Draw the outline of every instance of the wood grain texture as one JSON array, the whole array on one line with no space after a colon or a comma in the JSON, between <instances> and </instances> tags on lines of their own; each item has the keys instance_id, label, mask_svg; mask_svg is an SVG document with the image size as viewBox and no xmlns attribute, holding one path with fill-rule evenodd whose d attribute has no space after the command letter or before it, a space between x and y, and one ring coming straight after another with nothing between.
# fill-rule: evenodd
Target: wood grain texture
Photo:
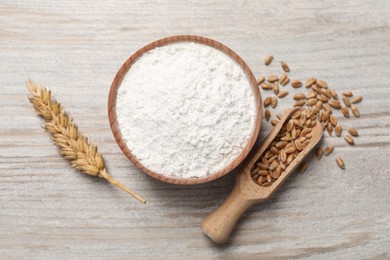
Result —
<instances>
[{"instance_id":1,"label":"wood grain texture","mask_svg":"<svg viewBox=\"0 0 390 260\"><path fill-rule=\"evenodd\" d=\"M0 194L0 259L10 259L173 258L221 258L292 259L296 258L319 259L388 259L390 255L390 130L389 74L390 62L390 1L377 1L210 1L93 1L1 0L0 5ZM332 143L336 146L334 154L319 161L312 156L309 168L303 175L292 175L272 199L256 206L245 214L227 245L216 247L200 230L201 220L227 197L231 190L234 178L231 174L211 183L188 187L176 186L157 181L137 170L120 151L110 131L107 115L107 98L110 85L119 67L132 53L153 40L177 34L194 34L213 38L230 47L242 57L256 75L281 72L280 61L285 60L291 69L290 77L302 80L315 76L326 80L330 86L338 90L350 89L363 97L360 119L340 120L345 126L357 128L360 135L352 148L340 138L326 137L323 144ZM25 84L27 76L51 88L56 97L73 116L83 133L99 146L107 161L108 169L116 179L147 198L149 202L145 206L106 182L77 173L58 154L48 137L39 126L42 122L27 102ZM280 112L293 104L291 97L286 96L274 111ZM335 163L336 154L344 159L347 169L342 172ZM270 66L264 67L263 57L271 52L275 57ZM265 121L262 128L262 138L271 128Z\"/></svg>"}]
</instances>

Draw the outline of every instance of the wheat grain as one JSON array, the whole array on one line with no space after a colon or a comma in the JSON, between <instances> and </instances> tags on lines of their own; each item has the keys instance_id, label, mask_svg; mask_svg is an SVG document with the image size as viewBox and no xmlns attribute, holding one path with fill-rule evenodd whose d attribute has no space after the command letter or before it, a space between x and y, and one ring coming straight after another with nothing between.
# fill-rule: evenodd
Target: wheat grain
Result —
<instances>
[{"instance_id":1,"label":"wheat grain","mask_svg":"<svg viewBox=\"0 0 390 260\"><path fill-rule=\"evenodd\" d=\"M321 88L328 88L328 86L326 82L322 80L317 79L316 81L316 85L317 85Z\"/></svg>"},{"instance_id":2,"label":"wheat grain","mask_svg":"<svg viewBox=\"0 0 390 260\"><path fill-rule=\"evenodd\" d=\"M259 78L257 80L257 84L260 85L265 81L265 77L263 76L259 76Z\"/></svg>"},{"instance_id":3,"label":"wheat grain","mask_svg":"<svg viewBox=\"0 0 390 260\"><path fill-rule=\"evenodd\" d=\"M287 76L281 83L282 86L284 86L288 84L290 80Z\"/></svg>"},{"instance_id":4,"label":"wheat grain","mask_svg":"<svg viewBox=\"0 0 390 260\"><path fill-rule=\"evenodd\" d=\"M334 151L334 145L331 144L331 145L326 146L324 150L324 154L327 156L328 155Z\"/></svg>"},{"instance_id":5,"label":"wheat grain","mask_svg":"<svg viewBox=\"0 0 390 260\"><path fill-rule=\"evenodd\" d=\"M271 114L269 110L267 108L265 111L265 115L266 121L269 121L271 116Z\"/></svg>"},{"instance_id":6,"label":"wheat grain","mask_svg":"<svg viewBox=\"0 0 390 260\"><path fill-rule=\"evenodd\" d=\"M103 156L98 150L96 146L91 143L88 139L79 132L78 128L69 114L65 112L61 104L51 98L51 91L34 83L29 79L26 86L32 95L29 99L35 109L36 113L44 118L46 122L44 127L47 132L50 133L54 144L58 147L60 154L71 162L71 166L81 171L86 174L99 177L104 179L125 191L143 203L146 203L146 200L113 179L111 175L106 171Z\"/></svg>"},{"instance_id":7,"label":"wheat grain","mask_svg":"<svg viewBox=\"0 0 390 260\"><path fill-rule=\"evenodd\" d=\"M311 98L313 99L307 99L306 102L307 107L308 106L312 106L316 104L317 103L317 99L315 98Z\"/></svg>"},{"instance_id":8,"label":"wheat grain","mask_svg":"<svg viewBox=\"0 0 390 260\"><path fill-rule=\"evenodd\" d=\"M329 121L333 126L336 126L337 124L337 120L335 116L331 115L330 114Z\"/></svg>"},{"instance_id":9,"label":"wheat grain","mask_svg":"<svg viewBox=\"0 0 390 260\"><path fill-rule=\"evenodd\" d=\"M308 99L312 98L316 98L317 97L317 93L314 91L310 91L310 92L306 94L306 98Z\"/></svg>"},{"instance_id":10,"label":"wheat grain","mask_svg":"<svg viewBox=\"0 0 390 260\"><path fill-rule=\"evenodd\" d=\"M282 98L288 95L289 92L286 90L284 90L280 92L279 91L278 98Z\"/></svg>"},{"instance_id":11,"label":"wheat grain","mask_svg":"<svg viewBox=\"0 0 390 260\"><path fill-rule=\"evenodd\" d=\"M270 75L267 79L268 82L272 83L279 80L279 77L275 75Z\"/></svg>"},{"instance_id":12,"label":"wheat grain","mask_svg":"<svg viewBox=\"0 0 390 260\"><path fill-rule=\"evenodd\" d=\"M352 137L348 135L345 135L344 137L345 141L352 145L354 144L354 141Z\"/></svg>"},{"instance_id":13,"label":"wheat grain","mask_svg":"<svg viewBox=\"0 0 390 260\"><path fill-rule=\"evenodd\" d=\"M328 97L327 96L323 94L324 95L321 95L319 100L323 103L327 103L328 101Z\"/></svg>"},{"instance_id":14,"label":"wheat grain","mask_svg":"<svg viewBox=\"0 0 390 260\"><path fill-rule=\"evenodd\" d=\"M317 80L316 78L312 77L313 78L309 78L305 84L305 87L308 88L312 86Z\"/></svg>"},{"instance_id":15,"label":"wheat grain","mask_svg":"<svg viewBox=\"0 0 390 260\"><path fill-rule=\"evenodd\" d=\"M275 95L278 95L279 93L279 84L276 80L273 84L273 91Z\"/></svg>"},{"instance_id":16,"label":"wheat grain","mask_svg":"<svg viewBox=\"0 0 390 260\"><path fill-rule=\"evenodd\" d=\"M352 105L351 109L354 116L358 118L360 117L360 112L358 108L359 107L353 106Z\"/></svg>"},{"instance_id":17,"label":"wheat grain","mask_svg":"<svg viewBox=\"0 0 390 260\"><path fill-rule=\"evenodd\" d=\"M347 97L352 97L353 95L353 93L349 90L347 90L342 93L342 94Z\"/></svg>"},{"instance_id":18,"label":"wheat grain","mask_svg":"<svg viewBox=\"0 0 390 260\"><path fill-rule=\"evenodd\" d=\"M350 118L350 115L348 107L342 107L341 111L344 116L344 117L349 118Z\"/></svg>"},{"instance_id":19,"label":"wheat grain","mask_svg":"<svg viewBox=\"0 0 390 260\"><path fill-rule=\"evenodd\" d=\"M298 80L292 80L291 85L291 86L295 88L299 88L302 87L302 82Z\"/></svg>"},{"instance_id":20,"label":"wheat grain","mask_svg":"<svg viewBox=\"0 0 390 260\"><path fill-rule=\"evenodd\" d=\"M269 65L271 63L273 59L273 55L267 55L264 60L265 65Z\"/></svg>"},{"instance_id":21,"label":"wheat grain","mask_svg":"<svg viewBox=\"0 0 390 260\"><path fill-rule=\"evenodd\" d=\"M335 90L331 89L330 88L329 92L332 97L332 98L337 99L338 97L338 95Z\"/></svg>"},{"instance_id":22,"label":"wheat grain","mask_svg":"<svg viewBox=\"0 0 390 260\"><path fill-rule=\"evenodd\" d=\"M272 89L272 85L268 83L265 82L261 84L261 88L265 90L271 90Z\"/></svg>"},{"instance_id":23,"label":"wheat grain","mask_svg":"<svg viewBox=\"0 0 390 260\"><path fill-rule=\"evenodd\" d=\"M336 162L338 166L342 169L345 169L345 164L343 160L341 158L337 157L336 158Z\"/></svg>"},{"instance_id":24,"label":"wheat grain","mask_svg":"<svg viewBox=\"0 0 390 260\"><path fill-rule=\"evenodd\" d=\"M331 100L327 103L332 107L338 109L342 108L341 107L341 105L339 101L337 100Z\"/></svg>"},{"instance_id":25,"label":"wheat grain","mask_svg":"<svg viewBox=\"0 0 390 260\"><path fill-rule=\"evenodd\" d=\"M343 129L341 125L339 124L337 124L335 128L335 133L337 137L340 137L342 133Z\"/></svg>"},{"instance_id":26,"label":"wheat grain","mask_svg":"<svg viewBox=\"0 0 390 260\"><path fill-rule=\"evenodd\" d=\"M331 136L333 131L333 127L331 123L329 121L326 127L327 133L328 131L329 136Z\"/></svg>"},{"instance_id":27,"label":"wheat grain","mask_svg":"<svg viewBox=\"0 0 390 260\"><path fill-rule=\"evenodd\" d=\"M274 96L272 96L271 99L271 107L274 108L277 106L278 101L276 97Z\"/></svg>"},{"instance_id":28,"label":"wheat grain","mask_svg":"<svg viewBox=\"0 0 390 260\"><path fill-rule=\"evenodd\" d=\"M360 96L355 96L357 97L353 98L351 102L354 104L359 103L361 102L363 98Z\"/></svg>"},{"instance_id":29,"label":"wheat grain","mask_svg":"<svg viewBox=\"0 0 390 260\"><path fill-rule=\"evenodd\" d=\"M282 69L286 72L290 72L290 69L288 65L286 65L288 64L282 61L281 64Z\"/></svg>"},{"instance_id":30,"label":"wheat grain","mask_svg":"<svg viewBox=\"0 0 390 260\"><path fill-rule=\"evenodd\" d=\"M305 105L305 100L299 100L295 102L294 107L301 107Z\"/></svg>"},{"instance_id":31,"label":"wheat grain","mask_svg":"<svg viewBox=\"0 0 390 260\"><path fill-rule=\"evenodd\" d=\"M358 131L354 128L352 127L348 129L348 131L351 135L357 137L355 136L359 136Z\"/></svg>"},{"instance_id":32,"label":"wheat grain","mask_svg":"<svg viewBox=\"0 0 390 260\"><path fill-rule=\"evenodd\" d=\"M321 94L321 91L319 87L315 84L314 83L311 87L313 91L317 92L317 93Z\"/></svg>"},{"instance_id":33,"label":"wheat grain","mask_svg":"<svg viewBox=\"0 0 390 260\"><path fill-rule=\"evenodd\" d=\"M271 103L272 97L267 97L266 99L265 97L263 104L264 102L264 107L269 107L267 106L271 105Z\"/></svg>"},{"instance_id":34,"label":"wheat grain","mask_svg":"<svg viewBox=\"0 0 390 260\"><path fill-rule=\"evenodd\" d=\"M281 83L287 78L287 74L284 72L282 72L279 78L279 82Z\"/></svg>"},{"instance_id":35,"label":"wheat grain","mask_svg":"<svg viewBox=\"0 0 390 260\"><path fill-rule=\"evenodd\" d=\"M330 99L331 97L329 90L325 88L322 88L320 89L322 94L323 95L327 98Z\"/></svg>"},{"instance_id":36,"label":"wheat grain","mask_svg":"<svg viewBox=\"0 0 390 260\"><path fill-rule=\"evenodd\" d=\"M348 98L344 96L343 98L342 96L342 100L344 104L348 107L351 107L351 103L349 99Z\"/></svg>"},{"instance_id":37,"label":"wheat grain","mask_svg":"<svg viewBox=\"0 0 390 260\"><path fill-rule=\"evenodd\" d=\"M301 100L306 98L306 97L304 93L297 93L293 95L293 99L296 100Z\"/></svg>"}]
</instances>

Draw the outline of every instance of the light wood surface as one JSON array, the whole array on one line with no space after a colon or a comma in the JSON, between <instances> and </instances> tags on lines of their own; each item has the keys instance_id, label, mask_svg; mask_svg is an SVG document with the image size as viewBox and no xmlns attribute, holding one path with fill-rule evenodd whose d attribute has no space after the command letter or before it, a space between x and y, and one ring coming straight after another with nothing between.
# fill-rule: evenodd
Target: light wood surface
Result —
<instances>
[{"instance_id":1,"label":"light wood surface","mask_svg":"<svg viewBox=\"0 0 390 260\"><path fill-rule=\"evenodd\" d=\"M221 258L292 259L296 258L319 259L388 259L390 255L390 101L389 71L390 65L390 1L183 1L94 1L0 0L0 259L14 259L171 258ZM341 120L344 125L357 127L360 134L354 146L348 146L342 138L326 137L323 142L336 144L334 154L319 161L311 156L309 169L302 175L292 175L273 198L252 208L246 213L227 245L215 246L200 230L201 220L227 197L233 185L234 175L230 174L216 181L196 186L177 186L158 181L142 173L128 161L118 147L110 130L107 114L107 98L111 83L118 69L131 54L146 44L160 38L179 34L195 34L213 38L230 47L242 57L256 75L280 73L279 61L284 60L290 66L292 78L305 80L312 75L321 78L338 91L349 89L363 97L360 119ZM25 80L29 77L51 88L55 96L71 113L81 129L104 153L109 170L116 179L148 199L145 206L106 182L77 173L61 158L40 126L43 122L35 114L26 97ZM293 104L290 93L274 110L281 112ZM276 57L268 68L263 65L263 57L271 52ZM341 171L335 163L335 155L343 157L347 170ZM262 127L262 138L272 128L265 122Z\"/></svg>"},{"instance_id":2,"label":"light wood surface","mask_svg":"<svg viewBox=\"0 0 390 260\"><path fill-rule=\"evenodd\" d=\"M219 244L226 243L237 222L245 211L257 203L263 202L271 197L279 188L310 153L322 139L323 135L323 127L318 120L316 126L311 130L312 137L308 144L288 166L278 178L269 186L263 187L254 182L251 174L251 170L260 159L282 128L295 112L299 111L301 108L287 109L283 116L275 126L261 142L258 148L254 149L250 155L237 171L236 176L236 180L232 192L224 202L217 208L206 216L201 225L202 229L206 235L215 242Z\"/></svg>"},{"instance_id":3,"label":"light wood surface","mask_svg":"<svg viewBox=\"0 0 390 260\"><path fill-rule=\"evenodd\" d=\"M249 67L241 57L228 47L215 40L201 36L189 35L177 35L159 39L143 47L128 58L118 71L112 83L109 94L108 101L108 116L113 135L118 145L129 160L142 171L154 178L169 183L185 185L191 185L205 183L215 180L227 174L237 167L247 156L256 142L261 128L262 110L262 102L257 81ZM155 48L178 42L187 42L189 41L207 45L221 51L230 57L238 63L248 78L256 101L254 126L249 141L240 154L229 164L222 169L209 176L202 178L187 178L169 177L155 172L144 166L131 152L121 134L117 121L116 106L117 93L124 77L128 72L133 64L145 53Z\"/></svg>"}]
</instances>

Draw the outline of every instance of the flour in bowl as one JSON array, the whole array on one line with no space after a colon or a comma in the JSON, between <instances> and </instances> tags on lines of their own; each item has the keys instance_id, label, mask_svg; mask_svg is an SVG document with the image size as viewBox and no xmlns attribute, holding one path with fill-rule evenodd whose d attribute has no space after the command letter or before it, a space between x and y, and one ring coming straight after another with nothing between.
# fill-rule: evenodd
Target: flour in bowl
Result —
<instances>
[{"instance_id":1,"label":"flour in bowl","mask_svg":"<svg viewBox=\"0 0 390 260\"><path fill-rule=\"evenodd\" d=\"M171 44L153 49L145 53L134 63L125 76L117 92L116 110L118 125L122 136L132 154L138 159L141 164L150 170L162 175L179 178L206 177L221 170L226 166L232 163L241 153L247 144L254 129L257 106L254 93L249 79L239 64L231 58L222 52L206 45L189 42Z\"/></svg>"}]
</instances>

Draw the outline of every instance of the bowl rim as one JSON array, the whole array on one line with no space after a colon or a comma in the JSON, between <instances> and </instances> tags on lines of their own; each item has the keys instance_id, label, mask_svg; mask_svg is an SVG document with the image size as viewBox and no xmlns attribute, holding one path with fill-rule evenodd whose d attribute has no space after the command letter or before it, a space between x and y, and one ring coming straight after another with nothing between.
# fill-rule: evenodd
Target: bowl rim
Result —
<instances>
[{"instance_id":1,"label":"bowl rim","mask_svg":"<svg viewBox=\"0 0 390 260\"><path fill-rule=\"evenodd\" d=\"M193 35L178 35L164 38L154 41L143 47L130 56L122 65L118 71L111 85L108 98L108 116L111 130L118 145L127 158L138 168L143 172L152 177L161 181L174 184L187 185L199 184L209 182L217 179L227 174L237 167L247 156L253 147L259 135L262 117L262 101L257 81L249 67L240 56L228 47L221 43L215 40L201 36ZM207 45L221 51L234 60L241 66L249 80L254 94L256 105L255 125L247 144L239 155L230 163L220 170L206 177L196 178L197 177L187 178L182 178L166 176L155 172L146 167L132 154L122 136L118 125L116 111L116 104L117 92L126 74L133 64L146 52L155 48L178 42L193 42Z\"/></svg>"}]
</instances>

